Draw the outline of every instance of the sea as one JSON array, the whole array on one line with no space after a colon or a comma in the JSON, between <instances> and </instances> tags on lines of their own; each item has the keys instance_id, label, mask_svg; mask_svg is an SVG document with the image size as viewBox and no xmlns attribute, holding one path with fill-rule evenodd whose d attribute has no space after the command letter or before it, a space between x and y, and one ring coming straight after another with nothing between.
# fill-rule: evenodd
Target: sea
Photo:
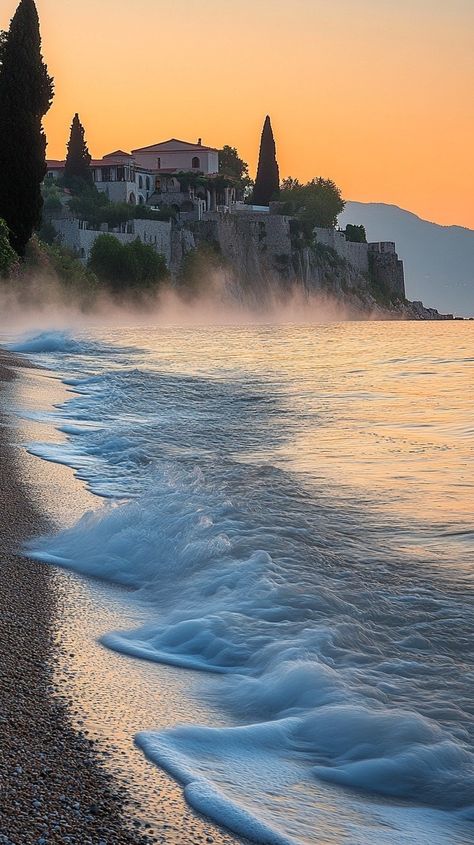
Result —
<instances>
[{"instance_id":1,"label":"sea","mask_svg":"<svg viewBox=\"0 0 474 845\"><path fill-rule=\"evenodd\" d=\"M57 438L27 444L31 455L70 467L98 502L73 524L29 544L28 554L50 565L124 587L124 622L101 636L102 645L123 657L123 688L131 659L164 665L187 675L190 698L204 702L209 721L143 727L130 739L156 767L166 770L181 786L190 807L237 835L266 845L463 845L474 842L474 415L474 322L381 322L371 321L300 325L128 326L43 330L8 338L7 345L54 375L66 388L65 400L37 414L55 428ZM130 627L130 601L147 610L140 625Z\"/></svg>"}]
</instances>

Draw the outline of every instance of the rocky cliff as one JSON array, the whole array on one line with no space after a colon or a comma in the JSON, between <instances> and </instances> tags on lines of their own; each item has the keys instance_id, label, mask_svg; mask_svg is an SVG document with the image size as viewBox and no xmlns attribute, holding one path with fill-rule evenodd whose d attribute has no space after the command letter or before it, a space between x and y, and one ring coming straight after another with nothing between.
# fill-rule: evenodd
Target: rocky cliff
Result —
<instances>
[{"instance_id":1,"label":"rocky cliff","mask_svg":"<svg viewBox=\"0 0 474 845\"><path fill-rule=\"evenodd\" d=\"M171 269L176 275L186 254L204 244L213 248L220 257L227 274L237 283L243 296L251 302L263 304L269 297L290 295L295 289L309 296L330 297L356 314L407 319L442 319L447 317L418 303L411 303L406 300L403 279L403 266L396 253L394 244L379 245L353 244L346 242L343 234L329 230L316 230L316 239L311 243L306 242L296 219L282 215L245 212L240 214L211 213L204 220L176 230L173 236ZM380 251L379 246L386 246L389 252Z\"/></svg>"}]
</instances>

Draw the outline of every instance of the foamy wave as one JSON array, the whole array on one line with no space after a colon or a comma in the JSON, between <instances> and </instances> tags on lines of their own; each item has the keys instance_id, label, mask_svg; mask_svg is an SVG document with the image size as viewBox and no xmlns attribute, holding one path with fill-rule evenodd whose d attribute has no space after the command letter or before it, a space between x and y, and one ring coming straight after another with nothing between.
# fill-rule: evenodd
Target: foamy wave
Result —
<instances>
[{"instance_id":1,"label":"foamy wave","mask_svg":"<svg viewBox=\"0 0 474 845\"><path fill-rule=\"evenodd\" d=\"M44 354L58 352L63 352L80 354L87 350L87 345L82 343L75 339L67 331L45 331L38 334L29 334L12 343L8 344L8 350L28 354Z\"/></svg>"},{"instance_id":2,"label":"foamy wave","mask_svg":"<svg viewBox=\"0 0 474 845\"><path fill-rule=\"evenodd\" d=\"M469 712L454 708L450 692L426 647L430 635L423 617L423 650L410 660L406 656L406 637L417 633L418 603L413 595L401 617L397 594L374 597L353 571L339 569L331 573L332 557L318 556L310 569L298 556L311 539L308 510L300 527L284 528L289 513L272 512L264 523L255 489L252 504L259 516L223 496L201 473L170 465L163 473L156 472L146 493L138 500L86 514L72 529L33 544L33 556L136 588L157 611L157 619L137 630L107 634L102 641L110 647L136 657L226 676L218 690L212 685L208 691L238 719L249 721L241 736L249 735L256 755L263 739L259 722L266 721L265 742L270 737L277 758L293 758L307 773L319 780L451 810L470 807L474 786L474 757L469 746ZM166 734L166 747L175 749L194 768L186 737L196 738L195 728ZM215 754L222 739L222 755L228 753L225 727L211 734ZM147 749L163 746L160 736L146 738ZM443 618L452 611L446 600L442 609ZM377 629L382 617L384 622L383 639ZM404 709L415 702L420 710ZM433 717L442 714L443 726ZM449 729L453 716L458 721Z\"/></svg>"},{"instance_id":3,"label":"foamy wave","mask_svg":"<svg viewBox=\"0 0 474 845\"><path fill-rule=\"evenodd\" d=\"M29 333L7 344L6 347L9 351L31 355L53 356L57 353L69 356L97 356L108 355L126 352L131 356L138 351L136 347L130 348L115 346L110 346L85 335L76 335L66 330L47 330L37 333Z\"/></svg>"},{"instance_id":4,"label":"foamy wave","mask_svg":"<svg viewBox=\"0 0 474 845\"><path fill-rule=\"evenodd\" d=\"M314 786L332 802L346 787L376 804L374 827L351 829L346 837L353 843L410 843L410 836L396 838L390 821L379 823L392 798L400 802L399 815L418 812L417 820L428 827L416 843L463 842L434 832L442 816L472 818L474 771L471 674L465 657L472 643L473 609L466 595L439 572L436 580L420 558L417 566L387 541L377 515L373 523L357 500L334 501L304 489L295 477L258 458L270 441L276 453L291 426L291 409L283 422L275 400L255 382L250 393L238 383L131 369L95 373L67 380L78 394L56 413L55 420L68 437L66 444L34 446L36 454L74 466L95 492L116 500L85 516L71 529L30 544L30 553L41 560L131 587L149 607L148 622L139 629L107 633L105 645L138 658L200 670L200 691L238 726L230 728L182 728L138 735L137 741L145 753L183 782L189 803L239 833L266 843L312 842L322 805L308 802Z\"/></svg>"}]
</instances>

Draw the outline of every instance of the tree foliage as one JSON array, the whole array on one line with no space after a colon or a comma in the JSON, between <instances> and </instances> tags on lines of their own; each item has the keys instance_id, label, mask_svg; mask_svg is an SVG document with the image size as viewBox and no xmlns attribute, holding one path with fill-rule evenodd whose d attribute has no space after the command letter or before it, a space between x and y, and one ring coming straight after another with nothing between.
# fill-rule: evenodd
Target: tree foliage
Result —
<instances>
[{"instance_id":1,"label":"tree foliage","mask_svg":"<svg viewBox=\"0 0 474 845\"><path fill-rule=\"evenodd\" d=\"M42 187L43 205L42 214L43 220L50 220L52 217L61 213L63 206L61 199L61 193L57 185L53 179L47 177L44 181Z\"/></svg>"},{"instance_id":2,"label":"tree foliage","mask_svg":"<svg viewBox=\"0 0 474 845\"><path fill-rule=\"evenodd\" d=\"M85 138L85 130L79 119L79 115L76 112L72 122L69 141L67 147L67 153L64 176L64 182L65 186L75 193L79 193L83 187L88 185L92 186L93 182L91 167L91 158Z\"/></svg>"},{"instance_id":3,"label":"tree foliage","mask_svg":"<svg viewBox=\"0 0 474 845\"><path fill-rule=\"evenodd\" d=\"M98 190L95 186L89 187L82 186L82 191L71 199L68 204L70 210L77 219L83 220L96 227L106 224L111 228L115 228L134 219L144 219L162 221L167 221L176 217L175 210L166 206L157 212L145 205L135 205L124 202L111 202L106 193Z\"/></svg>"},{"instance_id":4,"label":"tree foliage","mask_svg":"<svg viewBox=\"0 0 474 845\"><path fill-rule=\"evenodd\" d=\"M42 127L42 119L50 107L53 95L53 83L41 54L41 42L38 16L34 0L21 0L0 49L0 215L7 223L11 245L20 256L24 255L26 245L35 227L40 224L42 207L41 184L46 172L46 140Z\"/></svg>"},{"instance_id":5,"label":"tree foliage","mask_svg":"<svg viewBox=\"0 0 474 845\"><path fill-rule=\"evenodd\" d=\"M261 140L258 167L252 198L252 204L266 206L272 199L278 199L279 189L279 169L276 157L276 148L270 118L267 114L265 120Z\"/></svg>"},{"instance_id":6,"label":"tree foliage","mask_svg":"<svg viewBox=\"0 0 474 845\"><path fill-rule=\"evenodd\" d=\"M219 152L219 173L234 179L237 180L241 180L249 177L248 169L248 165L244 160L239 157L237 149L226 144Z\"/></svg>"},{"instance_id":7,"label":"tree foliage","mask_svg":"<svg viewBox=\"0 0 474 845\"><path fill-rule=\"evenodd\" d=\"M302 184L297 180L290 177L282 183L280 195L280 213L296 216L301 223L304 232L307 238L312 239L312 234L315 227L326 228L336 228L338 215L342 213L345 205L340 190L334 182L320 177L312 180L306 184Z\"/></svg>"},{"instance_id":8,"label":"tree foliage","mask_svg":"<svg viewBox=\"0 0 474 845\"><path fill-rule=\"evenodd\" d=\"M243 195L249 190L253 183L249 176L248 165L239 155L237 149L226 144L219 152L219 174L226 179L230 180L230 184L235 186L238 194Z\"/></svg>"},{"instance_id":9,"label":"tree foliage","mask_svg":"<svg viewBox=\"0 0 474 845\"><path fill-rule=\"evenodd\" d=\"M125 202L119 203L112 203L105 192L100 191L94 186L88 188L83 186L81 193L73 197L69 203L69 209L78 219L86 221L92 225L98 227L105 223L114 228L133 219L135 215L135 206Z\"/></svg>"},{"instance_id":10,"label":"tree foliage","mask_svg":"<svg viewBox=\"0 0 474 845\"><path fill-rule=\"evenodd\" d=\"M366 231L364 225L347 224L345 231L346 240L350 242L361 243L367 243Z\"/></svg>"},{"instance_id":11,"label":"tree foliage","mask_svg":"<svg viewBox=\"0 0 474 845\"><path fill-rule=\"evenodd\" d=\"M98 281L94 273L82 263L75 253L62 245L55 242L48 244L42 240L41 247L47 256L55 274L65 287L77 289L81 293L92 293L97 289Z\"/></svg>"},{"instance_id":12,"label":"tree foliage","mask_svg":"<svg viewBox=\"0 0 474 845\"><path fill-rule=\"evenodd\" d=\"M111 234L101 234L95 241L92 248L89 261L89 269L115 293L137 290L155 289L168 275L166 264L164 256L156 252L151 245L142 243L138 238L131 243L123 244Z\"/></svg>"},{"instance_id":13,"label":"tree foliage","mask_svg":"<svg viewBox=\"0 0 474 845\"><path fill-rule=\"evenodd\" d=\"M17 258L17 254L10 245L9 232L6 222L0 218L0 276L4 278L7 277L15 265Z\"/></svg>"}]
</instances>

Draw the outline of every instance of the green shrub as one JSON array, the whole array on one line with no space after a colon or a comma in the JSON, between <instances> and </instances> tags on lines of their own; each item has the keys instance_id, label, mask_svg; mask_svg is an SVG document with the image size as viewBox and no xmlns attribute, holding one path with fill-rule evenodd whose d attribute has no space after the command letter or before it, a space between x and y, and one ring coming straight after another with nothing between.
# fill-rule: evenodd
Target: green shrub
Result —
<instances>
[{"instance_id":1,"label":"green shrub","mask_svg":"<svg viewBox=\"0 0 474 845\"><path fill-rule=\"evenodd\" d=\"M151 245L142 243L138 238L132 242L124 245L111 234L102 234L97 237L92 248L89 261L89 269L103 282L116 292L131 290L147 290L155 288L168 276L168 272L164 256L156 252Z\"/></svg>"},{"instance_id":2,"label":"green shrub","mask_svg":"<svg viewBox=\"0 0 474 845\"><path fill-rule=\"evenodd\" d=\"M52 223L48 220L43 220L41 226L37 233L39 240L45 244L51 245L55 243L58 237L57 231Z\"/></svg>"},{"instance_id":3,"label":"green shrub","mask_svg":"<svg viewBox=\"0 0 474 845\"><path fill-rule=\"evenodd\" d=\"M347 224L345 231L346 240L350 242L363 243L367 243L366 231L364 226L362 225Z\"/></svg>"}]
</instances>

